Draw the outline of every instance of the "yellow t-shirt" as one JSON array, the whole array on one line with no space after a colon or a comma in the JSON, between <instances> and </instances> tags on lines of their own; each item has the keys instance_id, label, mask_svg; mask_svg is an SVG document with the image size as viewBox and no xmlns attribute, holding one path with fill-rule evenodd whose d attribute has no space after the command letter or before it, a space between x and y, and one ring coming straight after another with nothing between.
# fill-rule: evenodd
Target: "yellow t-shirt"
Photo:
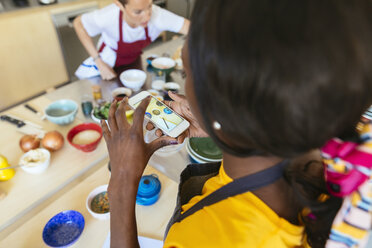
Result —
<instances>
[{"instance_id":1,"label":"yellow t-shirt","mask_svg":"<svg viewBox=\"0 0 372 248\"><path fill-rule=\"evenodd\" d=\"M221 201L209 206L205 207L178 223L173 224L169 231L164 244L165 248L175 247L179 248L200 247L221 247L225 248L232 247L236 248L241 247L260 247L275 248L294 247L303 245L303 237L304 227L293 225L286 220L280 217L261 200L251 192L247 192ZM209 179L203 186L202 195L195 196L186 204L182 206L182 213L211 193L225 185L233 181L224 171L222 164L218 175Z\"/></svg>"}]
</instances>

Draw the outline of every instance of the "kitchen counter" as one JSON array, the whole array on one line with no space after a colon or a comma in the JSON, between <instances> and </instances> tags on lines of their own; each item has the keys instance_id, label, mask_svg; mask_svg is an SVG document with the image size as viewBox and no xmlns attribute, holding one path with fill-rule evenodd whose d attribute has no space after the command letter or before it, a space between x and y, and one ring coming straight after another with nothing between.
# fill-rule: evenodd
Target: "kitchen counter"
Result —
<instances>
[{"instance_id":1,"label":"kitchen counter","mask_svg":"<svg viewBox=\"0 0 372 248\"><path fill-rule=\"evenodd\" d=\"M109 223L95 220L87 212L85 208L85 199L88 193L97 186L108 183L109 175L107 169L108 155L106 146L103 138L95 151L87 153L77 150L69 144L65 138L64 148L51 154L51 163L46 172L39 175L31 175L18 168L15 175L10 181L0 182L0 191L6 192L6 197L0 201L0 247L41 247L41 232L47 220L62 210L74 209L80 211L86 219L86 227L78 247L101 247L99 246L92 246L89 237L96 234L102 228L102 236L97 237L97 243L102 242L107 235ZM150 166L145 173L157 173L164 187L161 194L164 198L152 207L146 208L139 208L137 215L139 235L161 239L166 224L173 210L179 174L190 161L184 146L180 151L166 157L154 154L149 162ZM122 86L119 80L105 81L98 77L87 80L82 80L71 83L27 102L41 113L46 105L56 100L66 98L73 100L80 104L82 94L91 94L91 86L97 84L101 86L104 99L111 100L111 91L118 86ZM0 114L9 114L24 120L33 122L43 127L45 131L58 130L66 137L67 132L74 126L83 122L94 122L90 117L85 117L80 108L73 123L66 126L58 126L46 120L41 120L39 116L28 110L21 104ZM0 132L3 136L0 140L0 153L6 157L11 165L17 165L22 153L18 143L23 134L19 133L14 125L0 121ZM185 42L182 37L145 50L143 58L151 54L161 55L166 52L171 55ZM181 71L173 71L170 79L180 84L182 94L184 81ZM148 78L146 82L146 88L151 84L151 73L147 72Z\"/></svg>"}]
</instances>

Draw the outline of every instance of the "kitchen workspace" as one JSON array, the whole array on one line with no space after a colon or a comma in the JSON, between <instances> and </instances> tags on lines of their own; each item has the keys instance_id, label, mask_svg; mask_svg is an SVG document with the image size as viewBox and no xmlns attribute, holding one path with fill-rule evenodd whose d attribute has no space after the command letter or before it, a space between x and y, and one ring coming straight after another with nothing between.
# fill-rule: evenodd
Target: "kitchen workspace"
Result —
<instances>
[{"instance_id":1,"label":"kitchen workspace","mask_svg":"<svg viewBox=\"0 0 372 248\"><path fill-rule=\"evenodd\" d=\"M99 76L78 79L75 72L89 55L81 43L74 29L74 20L79 16L112 4L111 0L0 0L0 29L2 33L0 41L0 57L4 59L0 63L0 132L2 137L0 141L0 247L106 247L110 227L107 188L110 176L110 167L107 149L102 135L101 120L107 119L110 103L115 99L120 101L125 96L134 96L145 90L158 100L169 100L168 90L184 94L185 77L181 58L181 49L185 41L185 36L174 32L160 32L150 46L146 47L140 57L140 69L125 70L106 81ZM199 162L220 160L220 151L214 147L210 150L194 152L200 144L187 139L182 143L157 150L151 158L141 180L137 196L136 212L138 233L142 240L141 247L160 247L166 227L175 207L180 173L192 159ZM192 1L184 0L153 1L160 8L165 8L187 19L192 8ZM145 140L151 141L155 136L154 131L145 131ZM131 120L134 110L126 110L127 119ZM97 45L99 35L91 39ZM167 112L168 108L164 105L162 111Z\"/></svg>"},{"instance_id":2,"label":"kitchen workspace","mask_svg":"<svg viewBox=\"0 0 372 248\"><path fill-rule=\"evenodd\" d=\"M297 247L372 248L372 86L372 0L264 0L0 0L0 247L100 247L180 248L185 247L231 247L292 248Z\"/></svg>"}]
</instances>

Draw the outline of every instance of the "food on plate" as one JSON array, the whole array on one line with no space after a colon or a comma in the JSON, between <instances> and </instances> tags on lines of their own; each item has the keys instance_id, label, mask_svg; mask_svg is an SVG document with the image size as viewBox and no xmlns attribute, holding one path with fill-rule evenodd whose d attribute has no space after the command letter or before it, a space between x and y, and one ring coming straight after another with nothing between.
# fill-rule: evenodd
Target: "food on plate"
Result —
<instances>
[{"instance_id":1,"label":"food on plate","mask_svg":"<svg viewBox=\"0 0 372 248\"><path fill-rule=\"evenodd\" d=\"M96 195L92 200L91 203L91 210L97 213L105 213L109 212L109 204L107 191L106 191Z\"/></svg>"},{"instance_id":2,"label":"food on plate","mask_svg":"<svg viewBox=\"0 0 372 248\"><path fill-rule=\"evenodd\" d=\"M103 119L107 120L108 118L109 109L111 104L111 103L108 102L104 104L97 107L94 107L93 111L93 115L97 118L99 119Z\"/></svg>"},{"instance_id":3,"label":"food on plate","mask_svg":"<svg viewBox=\"0 0 372 248\"><path fill-rule=\"evenodd\" d=\"M74 144L83 145L89 144L95 141L100 138L101 134L98 132L94 130L85 130L78 133L74 136L72 141Z\"/></svg>"},{"instance_id":4,"label":"food on plate","mask_svg":"<svg viewBox=\"0 0 372 248\"><path fill-rule=\"evenodd\" d=\"M0 170L0 181L6 181L12 178L15 174L15 170L13 169L7 169L3 170ZM7 160L4 156L0 155L0 168L3 168L10 167Z\"/></svg>"},{"instance_id":5,"label":"food on plate","mask_svg":"<svg viewBox=\"0 0 372 248\"><path fill-rule=\"evenodd\" d=\"M20 140L19 145L23 152L27 152L30 150L35 149L40 147L40 139L35 135L24 135Z\"/></svg>"},{"instance_id":6,"label":"food on plate","mask_svg":"<svg viewBox=\"0 0 372 248\"><path fill-rule=\"evenodd\" d=\"M48 158L48 155L41 150L43 149L33 149L35 150L31 150L25 155L27 156L22 157L19 163L22 166L32 167L40 165L40 164L45 162Z\"/></svg>"},{"instance_id":7,"label":"food on plate","mask_svg":"<svg viewBox=\"0 0 372 248\"><path fill-rule=\"evenodd\" d=\"M93 115L98 119L102 119L106 120L108 119L108 115L111 104L112 103L108 102L100 106L94 108L93 111ZM125 108L126 112L127 118L128 117L128 113L127 112L131 112L132 109L128 106L127 105L126 110ZM121 102L118 102L118 106L120 103Z\"/></svg>"},{"instance_id":8,"label":"food on plate","mask_svg":"<svg viewBox=\"0 0 372 248\"><path fill-rule=\"evenodd\" d=\"M64 143L64 138L61 133L60 133L57 131L52 131L46 133L41 142L43 147L52 152L61 149Z\"/></svg>"}]
</instances>

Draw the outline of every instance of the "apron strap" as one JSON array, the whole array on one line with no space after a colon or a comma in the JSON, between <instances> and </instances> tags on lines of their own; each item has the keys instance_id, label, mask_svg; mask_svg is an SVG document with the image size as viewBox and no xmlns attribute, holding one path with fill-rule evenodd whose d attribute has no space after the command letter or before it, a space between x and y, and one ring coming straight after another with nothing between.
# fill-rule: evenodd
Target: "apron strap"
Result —
<instances>
[{"instance_id":1,"label":"apron strap","mask_svg":"<svg viewBox=\"0 0 372 248\"><path fill-rule=\"evenodd\" d=\"M174 222L180 222L184 219L205 207L213 204L233 196L258 189L273 183L279 179L282 178L284 169L287 165L289 161L284 159L283 161L269 168L247 176L239 178L228 184L220 188L198 202L185 212L178 217Z\"/></svg>"},{"instance_id":2,"label":"apron strap","mask_svg":"<svg viewBox=\"0 0 372 248\"><path fill-rule=\"evenodd\" d=\"M123 17L123 13L120 9L119 18L119 42L123 42L123 34L122 29L123 31L123 25L122 27L123 23L123 20L122 15Z\"/></svg>"}]
</instances>

